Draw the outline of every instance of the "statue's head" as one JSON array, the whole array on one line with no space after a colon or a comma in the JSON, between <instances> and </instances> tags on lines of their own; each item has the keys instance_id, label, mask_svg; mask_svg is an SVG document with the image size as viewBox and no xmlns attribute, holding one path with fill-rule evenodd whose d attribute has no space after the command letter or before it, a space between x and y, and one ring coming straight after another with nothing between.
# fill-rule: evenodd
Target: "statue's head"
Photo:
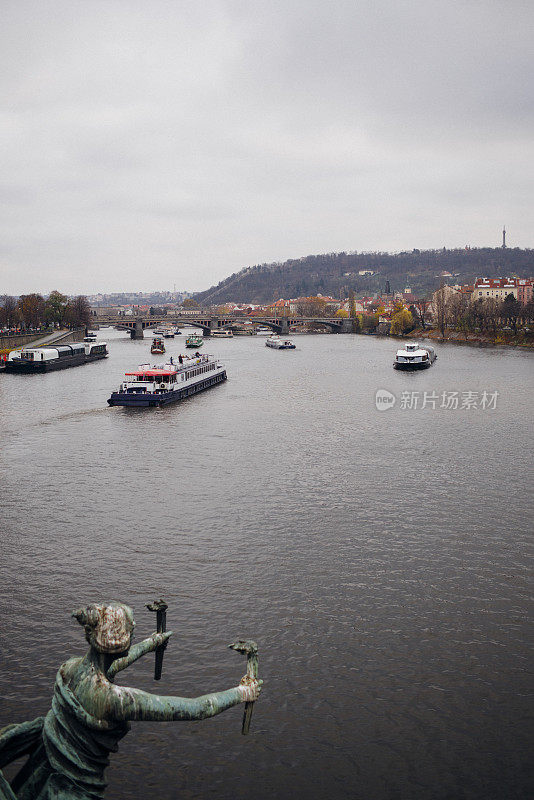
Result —
<instances>
[{"instance_id":1,"label":"statue's head","mask_svg":"<svg viewBox=\"0 0 534 800\"><path fill-rule=\"evenodd\" d=\"M85 629L86 639L93 648L102 653L115 654L124 652L129 649L133 630L135 625L132 609L128 606L119 602L113 602L105 604L93 604L73 612L73 616Z\"/></svg>"}]
</instances>

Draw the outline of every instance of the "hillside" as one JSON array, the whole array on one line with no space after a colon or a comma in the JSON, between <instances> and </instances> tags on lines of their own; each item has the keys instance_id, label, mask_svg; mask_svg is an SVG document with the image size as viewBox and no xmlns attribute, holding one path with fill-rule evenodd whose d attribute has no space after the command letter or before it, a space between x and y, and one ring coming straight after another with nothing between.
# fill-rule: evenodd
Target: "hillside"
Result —
<instances>
[{"instance_id":1,"label":"hillside","mask_svg":"<svg viewBox=\"0 0 534 800\"><path fill-rule=\"evenodd\" d=\"M534 275L534 250L514 248L481 248L401 252L394 254L377 252L369 253L346 252L307 256L282 263L263 264L245 268L205 291L195 294L195 300L203 305L233 302L267 303L274 299L316 295L346 296L352 288L358 295L384 291L385 283L389 280L392 291L403 290L408 285L414 293L422 296L438 287L442 270L450 273L455 277L445 279L450 283L472 283L476 277L516 276L527 277ZM358 275L359 270L373 270L374 275L367 277Z\"/></svg>"}]
</instances>

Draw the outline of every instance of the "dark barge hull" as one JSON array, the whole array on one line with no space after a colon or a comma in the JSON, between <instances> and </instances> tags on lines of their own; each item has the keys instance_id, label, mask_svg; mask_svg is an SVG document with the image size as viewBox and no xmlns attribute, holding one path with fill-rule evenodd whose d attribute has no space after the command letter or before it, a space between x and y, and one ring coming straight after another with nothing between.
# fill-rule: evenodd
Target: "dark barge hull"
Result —
<instances>
[{"instance_id":1,"label":"dark barge hull","mask_svg":"<svg viewBox=\"0 0 534 800\"><path fill-rule=\"evenodd\" d=\"M47 372L81 365L102 359L107 357L108 353L102 353L91 356L77 356L70 358L64 358L53 361L46 362L36 361L26 361L22 359L14 361L5 361L5 367L7 372L14 372L22 374L40 374Z\"/></svg>"},{"instance_id":2,"label":"dark barge hull","mask_svg":"<svg viewBox=\"0 0 534 800\"><path fill-rule=\"evenodd\" d=\"M16 372L24 374L37 374L50 371L57 370L80 365L86 363L85 355L69 357L47 362L43 361L27 361L23 359L15 361L6 361L6 370L12 372Z\"/></svg>"},{"instance_id":3,"label":"dark barge hull","mask_svg":"<svg viewBox=\"0 0 534 800\"><path fill-rule=\"evenodd\" d=\"M214 385L221 383L227 379L226 370L215 376L212 376L180 390L171 392L163 392L159 394L145 393L128 393L114 392L107 401L110 406L139 407L159 407L173 403L200 392Z\"/></svg>"},{"instance_id":4,"label":"dark barge hull","mask_svg":"<svg viewBox=\"0 0 534 800\"><path fill-rule=\"evenodd\" d=\"M431 366L431 362L426 362L408 363L402 363L394 362L393 367L396 369L404 371L415 371L429 368Z\"/></svg>"}]
</instances>

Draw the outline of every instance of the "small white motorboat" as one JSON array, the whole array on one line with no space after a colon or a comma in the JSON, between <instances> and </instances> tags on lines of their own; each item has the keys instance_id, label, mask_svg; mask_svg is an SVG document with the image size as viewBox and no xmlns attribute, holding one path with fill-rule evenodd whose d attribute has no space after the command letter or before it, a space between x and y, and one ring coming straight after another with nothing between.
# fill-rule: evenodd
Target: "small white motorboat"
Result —
<instances>
[{"instance_id":1,"label":"small white motorboat","mask_svg":"<svg viewBox=\"0 0 534 800\"><path fill-rule=\"evenodd\" d=\"M222 338L233 338L233 333L231 329L216 329L211 332L211 336L213 337Z\"/></svg>"},{"instance_id":2,"label":"small white motorboat","mask_svg":"<svg viewBox=\"0 0 534 800\"><path fill-rule=\"evenodd\" d=\"M393 365L395 369L409 371L424 369L429 368L435 361L437 357L434 348L428 345L420 345L417 343L407 343L405 346L397 351Z\"/></svg>"},{"instance_id":3,"label":"small white motorboat","mask_svg":"<svg viewBox=\"0 0 534 800\"><path fill-rule=\"evenodd\" d=\"M295 349L295 344L290 340L281 338L277 335L272 335L265 342L266 346L271 348L278 349Z\"/></svg>"}]
</instances>

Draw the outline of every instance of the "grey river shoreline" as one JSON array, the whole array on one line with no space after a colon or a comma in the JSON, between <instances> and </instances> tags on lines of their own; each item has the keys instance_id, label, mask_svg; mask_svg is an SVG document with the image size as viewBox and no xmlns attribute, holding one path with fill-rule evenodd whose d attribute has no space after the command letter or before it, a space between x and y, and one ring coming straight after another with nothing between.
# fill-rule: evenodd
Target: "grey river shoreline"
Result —
<instances>
[{"instance_id":1,"label":"grey river shoreline","mask_svg":"<svg viewBox=\"0 0 534 800\"><path fill-rule=\"evenodd\" d=\"M124 333L100 330L110 346L109 360L39 376L0 375L0 417L2 504L0 583L0 726L33 718L48 709L56 670L67 657L84 653L83 632L70 617L71 610L92 601L118 599L134 607L137 640L153 631L154 621L144 604L163 595L169 604L168 628L175 632L166 653L161 682L153 683L153 657L147 656L122 674L119 682L159 693L193 696L235 685L244 671L243 659L226 647L240 635L258 640L264 689L254 713L249 737L241 737L241 707L200 723L134 723L107 771L109 798L292 798L357 798L361 800L497 800L533 797L531 643L532 588L529 556L532 543L532 398L534 379L532 352L435 344L439 361L424 373L397 373L391 368L397 341L374 337L322 335L295 337L296 351L270 351L260 336L206 341L204 350L218 354L227 366L228 382L163 410L108 408L106 401L127 370L149 359L150 338L132 342ZM395 396L394 408L380 412L374 401L378 389ZM169 356L183 351L184 336L167 341ZM460 403L442 403L456 392Z\"/></svg>"}]
</instances>

